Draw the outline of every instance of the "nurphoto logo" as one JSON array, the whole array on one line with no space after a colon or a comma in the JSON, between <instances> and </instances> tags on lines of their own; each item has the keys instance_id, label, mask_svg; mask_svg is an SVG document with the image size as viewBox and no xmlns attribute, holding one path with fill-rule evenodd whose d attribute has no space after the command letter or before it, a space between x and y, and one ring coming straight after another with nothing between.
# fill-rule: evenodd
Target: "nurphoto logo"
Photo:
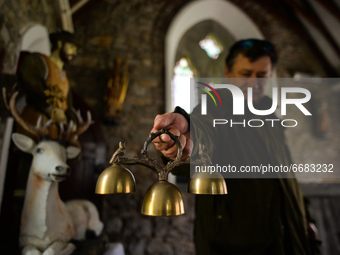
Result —
<instances>
[{"instance_id":1,"label":"nurphoto logo","mask_svg":"<svg viewBox=\"0 0 340 255\"><path fill-rule=\"evenodd\" d=\"M201 115L207 115L207 93L212 99L216 107L218 105L215 99L214 95L217 97L220 103L220 106L223 106L221 98L216 89L228 89L231 93L233 101L233 107L232 111L233 115L245 115L245 97L243 91L238 86L230 84L215 84L213 89L212 86L202 82L197 82L197 83L205 86L207 88L196 87L206 92L201 95ZM281 115L283 116L287 115L287 105L295 105L304 115L309 116L313 115L305 108L304 104L306 103L311 99L311 95L310 91L304 88L294 87L282 87L280 91L280 101ZM231 125L240 125L252 127L259 127L263 126L265 121L270 122L273 128L276 122L280 122L283 127L295 127L299 123L294 119L251 119L246 121L245 119L241 122L236 122L232 120L222 119L214 119L213 126L229 124ZM277 86L272 88L272 106L268 109L256 109L253 100L253 88L248 86L247 91L247 100L246 100L249 111L255 115L260 116L266 116L272 114L276 111L279 101L278 90ZM299 98L288 98L289 93L301 95ZM214 94L209 91L206 88L210 89Z\"/></svg>"}]
</instances>

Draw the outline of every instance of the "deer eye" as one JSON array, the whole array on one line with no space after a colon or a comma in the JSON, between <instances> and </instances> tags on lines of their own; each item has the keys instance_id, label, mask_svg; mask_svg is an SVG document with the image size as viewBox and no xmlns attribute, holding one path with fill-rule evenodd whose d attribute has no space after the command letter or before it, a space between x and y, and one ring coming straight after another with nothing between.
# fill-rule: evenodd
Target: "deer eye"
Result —
<instances>
[{"instance_id":1,"label":"deer eye","mask_svg":"<svg viewBox=\"0 0 340 255\"><path fill-rule=\"evenodd\" d=\"M37 148L36 151L36 153L42 154L41 153L45 150L41 148Z\"/></svg>"}]
</instances>

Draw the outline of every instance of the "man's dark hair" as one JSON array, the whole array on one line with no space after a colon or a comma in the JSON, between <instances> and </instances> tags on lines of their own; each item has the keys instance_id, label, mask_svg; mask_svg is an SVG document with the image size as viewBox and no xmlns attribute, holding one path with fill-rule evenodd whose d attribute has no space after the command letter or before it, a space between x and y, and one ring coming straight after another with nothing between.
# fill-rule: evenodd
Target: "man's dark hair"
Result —
<instances>
[{"instance_id":1,"label":"man's dark hair","mask_svg":"<svg viewBox=\"0 0 340 255\"><path fill-rule=\"evenodd\" d=\"M234 64L235 58L240 54L241 54L250 59L251 62L253 62L260 58L264 56L269 56L271 60L272 66L273 69L277 62L277 56L274 45L268 41L264 40L254 39L248 39L244 40L241 40L237 42L230 48L229 53L226 59L226 65L230 71L232 68Z\"/></svg>"},{"instance_id":2,"label":"man's dark hair","mask_svg":"<svg viewBox=\"0 0 340 255\"><path fill-rule=\"evenodd\" d=\"M59 30L55 32L50 34L49 36L51 45L51 50L53 51L58 48L58 41L62 41L63 44L67 42L71 43L75 45L77 45L74 35L74 34L63 30Z\"/></svg>"}]
</instances>

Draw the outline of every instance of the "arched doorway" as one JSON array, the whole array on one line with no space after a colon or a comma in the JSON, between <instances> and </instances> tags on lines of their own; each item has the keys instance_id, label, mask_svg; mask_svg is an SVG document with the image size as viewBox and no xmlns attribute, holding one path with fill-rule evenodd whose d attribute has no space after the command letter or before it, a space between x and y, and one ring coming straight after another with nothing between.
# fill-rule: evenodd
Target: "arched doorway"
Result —
<instances>
[{"instance_id":1,"label":"arched doorway","mask_svg":"<svg viewBox=\"0 0 340 255\"><path fill-rule=\"evenodd\" d=\"M166 112L173 111L172 92L173 94L171 83L174 74L173 69L181 54L178 50L181 42L190 31L201 24L208 23L207 29L213 29L213 27L220 27L219 31L224 31L223 33L215 36L228 37L230 38L223 47L227 49L233 41L246 38L258 38L262 40L263 36L255 24L245 13L232 3L220 0L202 0L192 2L183 7L173 19L166 34L165 41L165 84ZM209 73L205 75L216 75L213 73ZM197 63L192 62L193 67Z\"/></svg>"}]
</instances>

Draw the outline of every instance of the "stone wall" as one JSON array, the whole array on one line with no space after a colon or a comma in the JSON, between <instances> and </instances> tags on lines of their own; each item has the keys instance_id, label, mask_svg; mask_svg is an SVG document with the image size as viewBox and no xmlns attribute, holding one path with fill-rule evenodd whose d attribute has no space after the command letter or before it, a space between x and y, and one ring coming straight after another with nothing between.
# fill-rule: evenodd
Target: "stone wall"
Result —
<instances>
[{"instance_id":1,"label":"stone wall","mask_svg":"<svg viewBox=\"0 0 340 255\"><path fill-rule=\"evenodd\" d=\"M57 14L55 12L54 4L53 6L50 1L35 0L29 1L30 0L10 1L0 0L0 11L0 62L2 62L0 69L1 72L9 74L14 74L18 57L19 49L20 45L19 44L21 35L27 26L33 23L43 24L50 32L56 29Z\"/></svg>"},{"instance_id":2,"label":"stone wall","mask_svg":"<svg viewBox=\"0 0 340 255\"><path fill-rule=\"evenodd\" d=\"M127 95L120 118L110 125L102 123L108 152L106 156L108 160L122 139L126 141L127 157L132 157L140 151L152 127L154 116L164 112L164 40L167 28L175 13L189 1L175 0L134 0L128 1L105 0L96 2L86 14L74 20L75 33L80 45L78 57L66 68L72 89L92 108L99 119L104 120L104 98L109 77L116 57L128 60L129 85ZM194 254L193 229L195 196L183 192L186 214L178 217L152 217L142 216L140 212L143 196L148 187L156 180L155 175L144 167L130 167L137 180L137 192L133 194L119 195L109 195L104 197L101 215L105 223L105 229L111 241L123 242L126 254L136 255L163 254L189 255ZM247 13L259 27L265 37L275 43L281 60L277 67L278 77L289 77L297 71L309 72L324 77L325 72L305 40L277 20L273 15L261 7L256 1L231 0ZM57 20L53 7L43 0L25 1L0 1L0 56L4 56L2 72L12 74L16 63L18 44L21 29L30 22L37 22L46 26L50 32L55 31ZM159 160L158 154L151 145L150 156Z\"/></svg>"},{"instance_id":3,"label":"stone wall","mask_svg":"<svg viewBox=\"0 0 340 255\"><path fill-rule=\"evenodd\" d=\"M297 72L302 72L322 77L326 77L326 72L310 46L311 45L307 37L301 34L297 28L298 24L292 26L290 23L284 22L280 19L280 15L275 13L259 2L255 1L235 0L230 0L246 13L256 24L266 39L270 41L274 44L278 54L277 77L292 77ZM277 4L280 5L279 1Z\"/></svg>"},{"instance_id":4,"label":"stone wall","mask_svg":"<svg viewBox=\"0 0 340 255\"><path fill-rule=\"evenodd\" d=\"M178 9L183 5L183 1L103 1L94 6L85 18L75 21L75 32L81 46L80 53L68 70L69 76L73 89L86 100L99 116L103 117L104 104L102 100L105 94L107 82L116 57L128 60L129 80L128 94L123 107L123 111L120 118L113 125L103 125L108 147L108 158L118 146L120 140L126 140L127 157L132 157L140 151L153 125L153 120L156 115L164 112L164 38L167 26ZM127 254L194 254L193 233L194 209L194 196L183 192L186 214L178 217L150 217L141 215L140 211L144 194L147 189L156 179L156 175L144 167L129 167L135 175L137 184L137 190L135 194L105 196L102 214L106 224L106 228L111 240L123 242ZM151 144L150 149L150 157L160 159Z\"/></svg>"}]
</instances>

